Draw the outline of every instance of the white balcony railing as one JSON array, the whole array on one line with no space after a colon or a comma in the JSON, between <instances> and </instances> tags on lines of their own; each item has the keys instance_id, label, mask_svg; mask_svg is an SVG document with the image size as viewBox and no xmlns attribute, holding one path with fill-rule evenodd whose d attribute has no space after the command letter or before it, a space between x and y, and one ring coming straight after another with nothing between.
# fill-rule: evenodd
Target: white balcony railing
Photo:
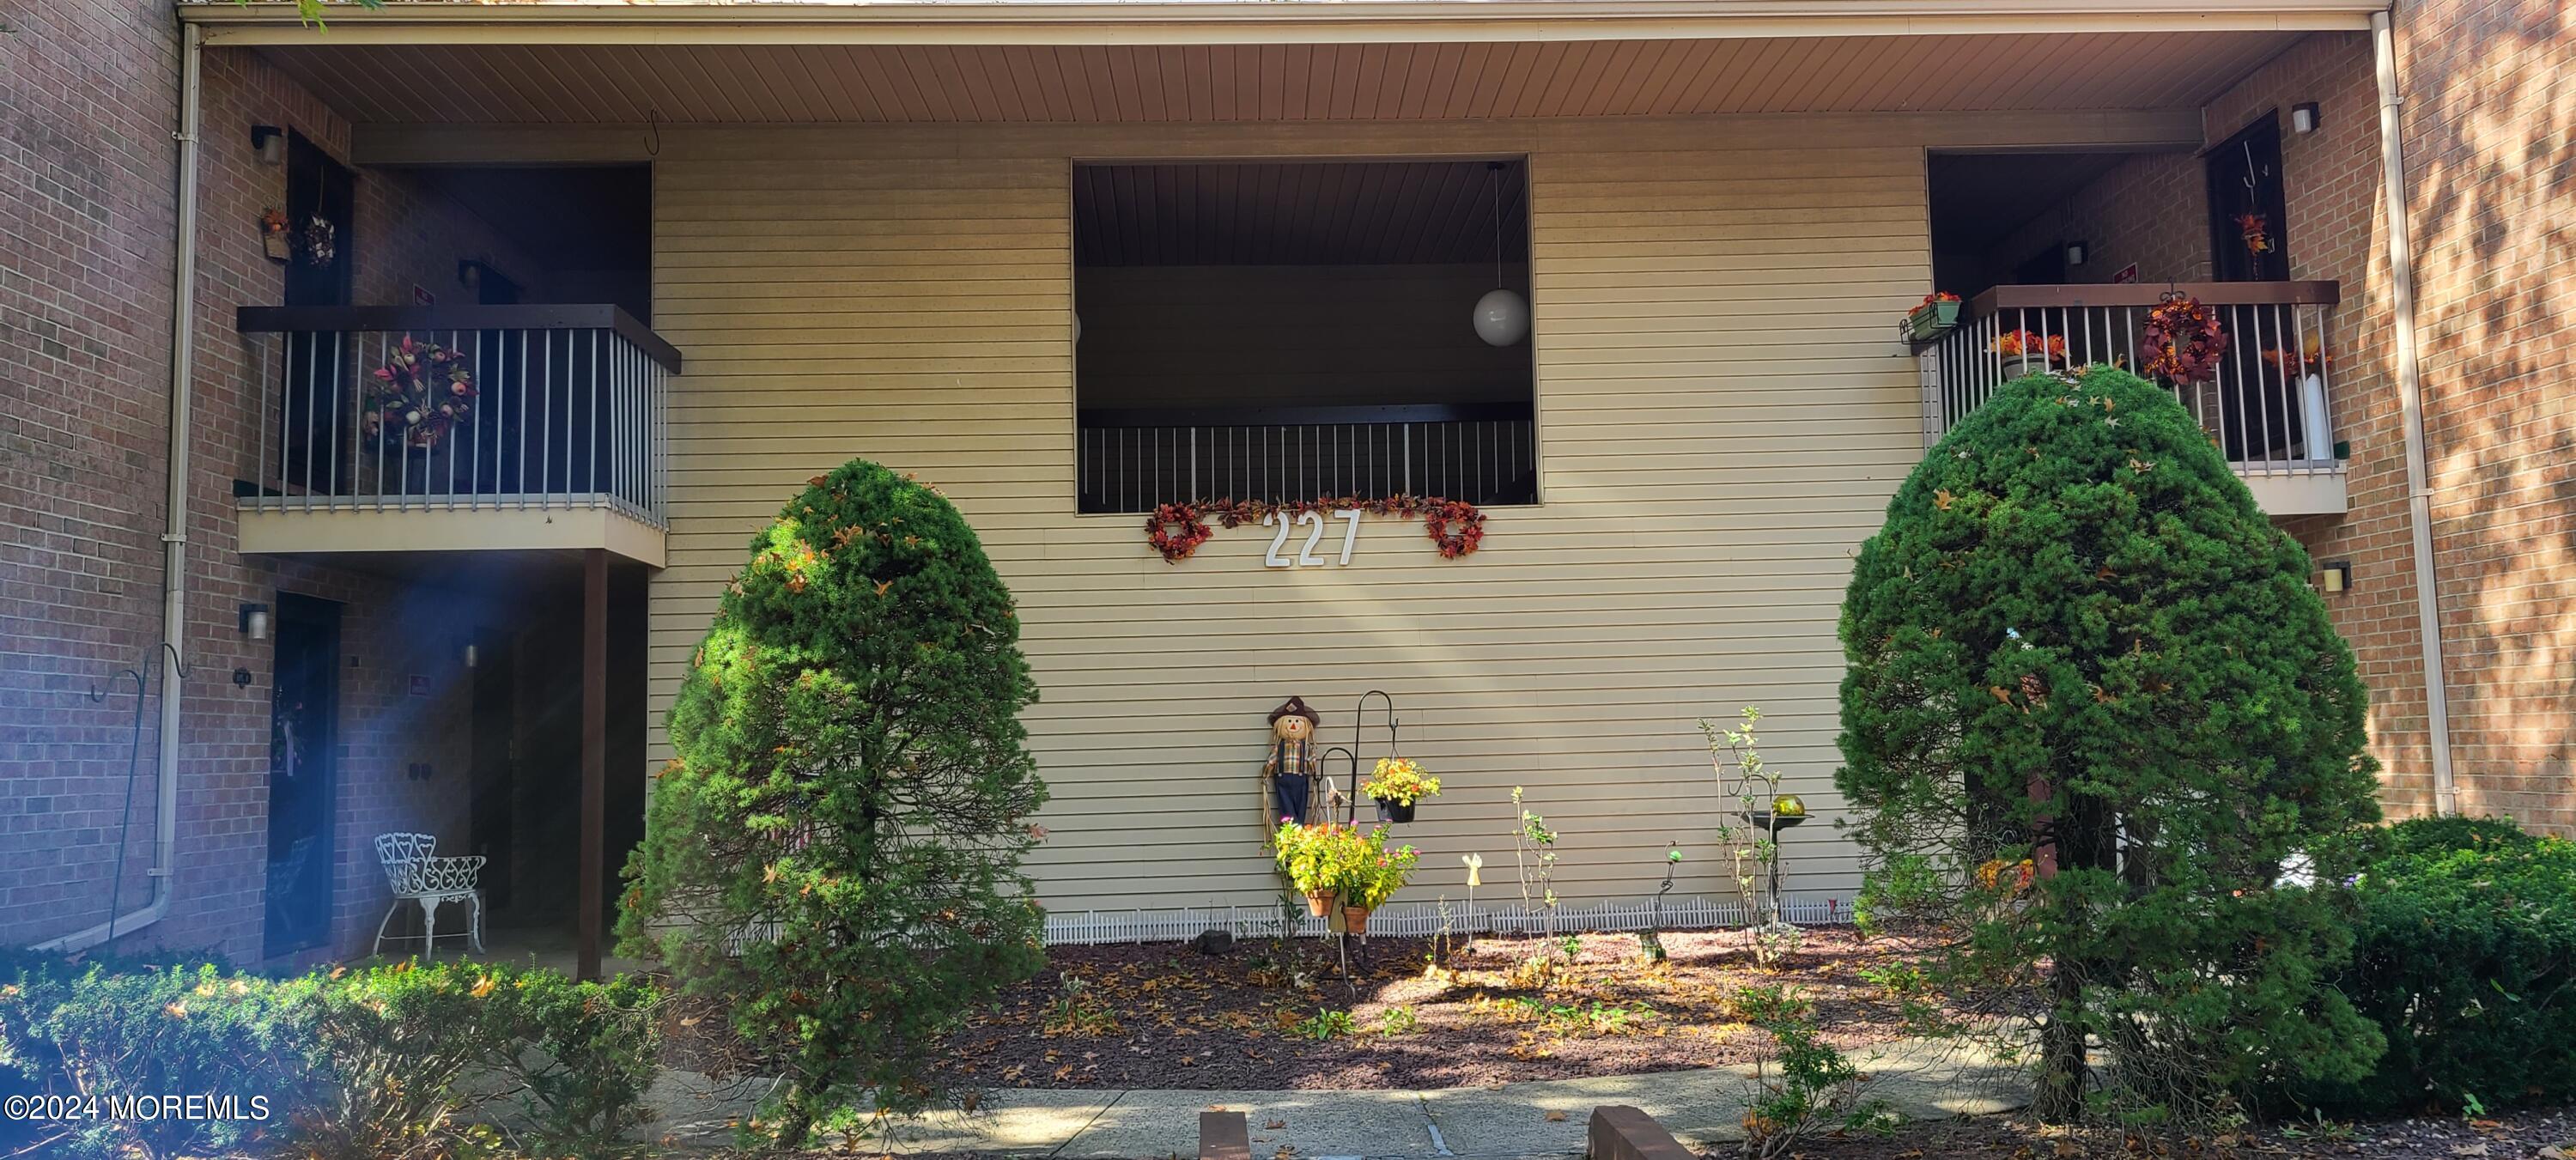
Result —
<instances>
[{"instance_id":1,"label":"white balcony railing","mask_svg":"<svg viewBox=\"0 0 2576 1160\"><path fill-rule=\"evenodd\" d=\"M1079 510L1088 513L1152 512L1158 504L1222 498L1292 501L1332 496L1434 495L1486 506L1536 503L1536 433L1528 405L1447 404L1150 410L1085 409L1079 418Z\"/></svg>"},{"instance_id":2,"label":"white balcony railing","mask_svg":"<svg viewBox=\"0 0 2576 1160\"><path fill-rule=\"evenodd\" d=\"M240 504L255 511L608 508L658 529L663 527L667 486L667 395L680 353L626 312L606 304L525 306L241 308L236 325L253 344L260 385L259 476Z\"/></svg>"},{"instance_id":3,"label":"white balcony railing","mask_svg":"<svg viewBox=\"0 0 2576 1160\"><path fill-rule=\"evenodd\" d=\"M2210 309L2229 341L2208 381L2174 387L2177 396L2218 443L2237 473L2249 476L2341 473L2332 405L2334 348L2327 328L2339 291L2334 282L2193 283L2177 287L2131 285L1999 286L1966 303L1954 330L1915 344L1925 404L1927 446L1990 396L1999 384L2042 366L2139 365L2147 315L2171 291L2188 293ZM2018 334L2031 357L2015 357L2001 339Z\"/></svg>"}]
</instances>

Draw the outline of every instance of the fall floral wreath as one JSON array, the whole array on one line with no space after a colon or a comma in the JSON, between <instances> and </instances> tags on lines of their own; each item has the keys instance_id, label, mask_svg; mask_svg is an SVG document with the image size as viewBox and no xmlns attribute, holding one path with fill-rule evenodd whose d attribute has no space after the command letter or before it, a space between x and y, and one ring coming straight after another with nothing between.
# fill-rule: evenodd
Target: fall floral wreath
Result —
<instances>
[{"instance_id":1,"label":"fall floral wreath","mask_svg":"<svg viewBox=\"0 0 2576 1160\"><path fill-rule=\"evenodd\" d=\"M1377 515L1423 518L1428 535L1443 558L1454 559L1475 551L1481 540L1486 514L1469 502L1399 494L1374 498L1343 496L1274 503L1269 501L1221 499L1159 505L1145 523L1148 541L1168 563L1176 564L1190 557L1212 533L1208 520L1228 529L1276 515L1292 518L1308 512L1324 513L1354 509Z\"/></svg>"},{"instance_id":2,"label":"fall floral wreath","mask_svg":"<svg viewBox=\"0 0 2576 1160\"><path fill-rule=\"evenodd\" d=\"M1189 557L1213 532L1200 518L1197 505L1166 503L1158 506L1148 524L1148 541L1168 562L1176 563Z\"/></svg>"},{"instance_id":3,"label":"fall floral wreath","mask_svg":"<svg viewBox=\"0 0 2576 1160\"><path fill-rule=\"evenodd\" d=\"M2149 312L2142 341L2141 368L2149 375L2159 376L2177 383L2194 383L2209 376L2228 347L2228 339L2212 310L2188 295L2171 292Z\"/></svg>"},{"instance_id":4,"label":"fall floral wreath","mask_svg":"<svg viewBox=\"0 0 2576 1160\"><path fill-rule=\"evenodd\" d=\"M367 435L385 445L424 449L436 446L456 423L466 418L477 391L465 358L434 342L418 342L408 335L389 353L385 365L372 370L366 385L366 409L361 419Z\"/></svg>"}]
</instances>

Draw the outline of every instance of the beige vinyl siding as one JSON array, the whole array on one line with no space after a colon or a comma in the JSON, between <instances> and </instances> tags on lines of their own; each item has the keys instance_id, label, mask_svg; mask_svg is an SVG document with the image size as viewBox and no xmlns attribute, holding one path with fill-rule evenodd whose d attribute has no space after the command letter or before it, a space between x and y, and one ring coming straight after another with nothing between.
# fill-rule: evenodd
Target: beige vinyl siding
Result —
<instances>
[{"instance_id":1,"label":"beige vinyl siding","mask_svg":"<svg viewBox=\"0 0 2576 1160\"><path fill-rule=\"evenodd\" d=\"M1695 718L1762 706L1769 763L1830 818L1840 657L1833 630L1851 556L1920 452L1918 391L1891 321L1926 290L1929 268L1917 118L1612 125L961 128L937 134L751 128L675 137L656 163L656 326L689 357L673 399L669 566L652 584L650 678L656 721L750 536L807 478L855 454L919 474L960 505L1015 593L1043 699L1025 718L1053 798L1031 867L1052 909L1267 903L1280 889L1261 847L1256 782L1269 709L1293 692L1322 710L1324 742L1349 744L1358 694L1379 687L1396 696L1405 748L1448 786L1400 836L1424 849L1424 872L1399 902L1463 897L1461 852L1486 855L1485 904L1512 896L1510 792L1518 784L1563 837L1557 889L1568 898L1641 897L1660 880L1665 841L1684 844L1682 893L1728 893L1712 840L1719 817ZM1193 560L1172 567L1148 550L1136 516L1076 517L1067 186L1074 158L1529 154L1543 506L1494 509L1481 552L1443 562L1414 523L1368 519L1348 568L1266 570L1262 529L1220 530ZM1850 850L1822 820L1789 835L1793 887L1847 899L1858 878ZM1371 729L1362 753L1383 754L1384 730Z\"/></svg>"}]
</instances>

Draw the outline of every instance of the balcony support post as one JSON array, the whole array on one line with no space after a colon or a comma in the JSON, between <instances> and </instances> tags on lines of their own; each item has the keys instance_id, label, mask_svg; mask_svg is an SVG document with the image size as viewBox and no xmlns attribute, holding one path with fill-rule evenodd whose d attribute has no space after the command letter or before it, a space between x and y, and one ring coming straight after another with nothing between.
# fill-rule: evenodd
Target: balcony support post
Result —
<instances>
[{"instance_id":1,"label":"balcony support post","mask_svg":"<svg viewBox=\"0 0 2576 1160\"><path fill-rule=\"evenodd\" d=\"M592 981L600 978L604 898L604 807L606 759L607 579L607 552L596 547L584 551L579 842L577 978Z\"/></svg>"},{"instance_id":2,"label":"balcony support post","mask_svg":"<svg viewBox=\"0 0 2576 1160\"><path fill-rule=\"evenodd\" d=\"M2459 812L2454 781L2432 526L2433 491L2428 471L2415 308L2415 280L2407 213L2402 146L2402 105L2390 13L2384 10L2370 15L2379 98L2379 129L2389 257L2393 364L2402 415L2410 531L2435 807L2441 814Z\"/></svg>"}]
</instances>

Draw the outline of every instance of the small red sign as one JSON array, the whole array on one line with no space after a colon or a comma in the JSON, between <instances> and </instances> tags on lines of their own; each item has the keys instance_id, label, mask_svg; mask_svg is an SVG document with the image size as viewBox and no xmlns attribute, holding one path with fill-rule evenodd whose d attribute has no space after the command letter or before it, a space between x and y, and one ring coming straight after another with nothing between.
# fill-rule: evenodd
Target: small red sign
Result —
<instances>
[{"instance_id":1,"label":"small red sign","mask_svg":"<svg viewBox=\"0 0 2576 1160\"><path fill-rule=\"evenodd\" d=\"M412 297L415 304L422 306L435 306L437 300L436 295L423 286L416 284L412 287Z\"/></svg>"},{"instance_id":2,"label":"small red sign","mask_svg":"<svg viewBox=\"0 0 2576 1160\"><path fill-rule=\"evenodd\" d=\"M2115 284L2132 284L2137 282L2139 278L2139 266L2133 262L2116 272L2111 280Z\"/></svg>"}]
</instances>

